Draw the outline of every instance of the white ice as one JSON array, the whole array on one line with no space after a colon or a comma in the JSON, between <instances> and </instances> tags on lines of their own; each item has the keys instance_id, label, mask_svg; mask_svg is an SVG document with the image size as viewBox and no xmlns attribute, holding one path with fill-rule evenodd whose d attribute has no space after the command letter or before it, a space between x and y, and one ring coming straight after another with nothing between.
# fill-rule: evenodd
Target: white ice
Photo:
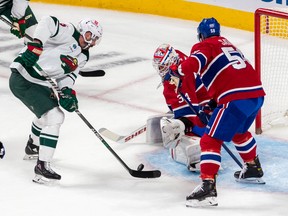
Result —
<instances>
[{"instance_id":1,"label":"white ice","mask_svg":"<svg viewBox=\"0 0 288 216\"><path fill-rule=\"evenodd\" d=\"M10 71L8 67L23 44L11 35L8 28L4 23L0 23L0 102L0 140L5 144L7 155L0 163L0 216L57 215L81 215L85 216L100 215L130 216L215 215L280 216L287 215L288 190L287 179L287 128L272 130L259 137L259 152L265 174L266 185L256 185L248 186L234 182L233 173L240 168L223 150L222 170L219 174L217 185L219 207L194 209L185 207L185 197L201 182L197 174L189 173L184 166L177 164L171 160L165 150L159 145L145 144L145 134L126 144L119 144L106 139L109 144L131 169L136 169L141 162L145 165L144 170L161 169L162 177L155 179L141 179L132 177L119 162L79 117L74 113L66 113L66 118L62 128L52 167L62 176L62 180L52 186L44 186L33 183L35 161L23 161L24 150L30 130L33 114L10 92L8 83ZM91 50L91 57L95 57L85 68L105 68L106 76L99 78L89 78L79 77L75 86L78 96L80 111L96 129L106 127L121 134L127 134L145 123L149 116L167 112L161 89L155 90L160 81L151 64L152 55L157 46L165 42L188 54L193 44L197 42L196 37L197 22L166 18L162 17L87 8L30 3L32 8L38 19L44 15L52 15L64 22L76 23L84 17L96 18L104 27L104 36L99 46ZM241 49L249 60L253 61L253 33L222 27L222 34Z\"/></svg>"}]
</instances>

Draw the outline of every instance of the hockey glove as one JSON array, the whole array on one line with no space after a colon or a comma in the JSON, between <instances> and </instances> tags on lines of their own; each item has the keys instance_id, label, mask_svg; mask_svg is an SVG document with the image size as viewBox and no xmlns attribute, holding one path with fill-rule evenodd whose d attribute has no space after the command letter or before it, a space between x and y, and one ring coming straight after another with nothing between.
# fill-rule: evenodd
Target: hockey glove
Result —
<instances>
[{"instance_id":1,"label":"hockey glove","mask_svg":"<svg viewBox=\"0 0 288 216\"><path fill-rule=\"evenodd\" d=\"M213 111L217 106L217 102L213 99L212 99L204 106L204 110Z\"/></svg>"},{"instance_id":2,"label":"hockey glove","mask_svg":"<svg viewBox=\"0 0 288 216\"><path fill-rule=\"evenodd\" d=\"M12 21L13 28L12 26L10 30L11 33L19 38L21 38L25 36L26 26L26 24L25 17L24 17L20 19L14 18L13 16Z\"/></svg>"},{"instance_id":3,"label":"hockey glove","mask_svg":"<svg viewBox=\"0 0 288 216\"><path fill-rule=\"evenodd\" d=\"M3 159L5 155L5 149L1 141L0 144L0 158Z\"/></svg>"},{"instance_id":4,"label":"hockey glove","mask_svg":"<svg viewBox=\"0 0 288 216\"><path fill-rule=\"evenodd\" d=\"M78 66L78 61L77 59L72 57L68 55L62 55L60 56L61 62L62 60L61 66L63 69L65 74L73 72Z\"/></svg>"},{"instance_id":5,"label":"hockey glove","mask_svg":"<svg viewBox=\"0 0 288 216\"><path fill-rule=\"evenodd\" d=\"M175 87L175 92L177 93L182 84L181 77L178 70L178 66L176 65L171 65L169 69L169 73L171 76L170 80L170 84L175 85L176 89Z\"/></svg>"},{"instance_id":6,"label":"hockey glove","mask_svg":"<svg viewBox=\"0 0 288 216\"><path fill-rule=\"evenodd\" d=\"M27 45L27 49L22 55L22 59L25 65L29 67L31 67L36 64L36 63L39 59L39 57L41 54L43 50L42 44L41 43L33 42L28 42Z\"/></svg>"},{"instance_id":7,"label":"hockey glove","mask_svg":"<svg viewBox=\"0 0 288 216\"><path fill-rule=\"evenodd\" d=\"M211 116L212 115L214 110L217 106L217 102L213 99L211 99L205 106L201 107L200 111L199 112L199 117L203 124L207 125Z\"/></svg>"},{"instance_id":8,"label":"hockey glove","mask_svg":"<svg viewBox=\"0 0 288 216\"><path fill-rule=\"evenodd\" d=\"M179 120L183 122L185 126L185 134L188 133L193 133L193 129L194 125L193 122L188 119L189 118L184 117L180 117Z\"/></svg>"},{"instance_id":9,"label":"hockey glove","mask_svg":"<svg viewBox=\"0 0 288 216\"><path fill-rule=\"evenodd\" d=\"M184 123L180 120L176 119L168 119L167 117L163 117L160 121L162 138L163 140L163 144L165 148L175 148L178 144L179 143L181 138L184 134L185 127Z\"/></svg>"},{"instance_id":10,"label":"hockey glove","mask_svg":"<svg viewBox=\"0 0 288 216\"><path fill-rule=\"evenodd\" d=\"M76 93L73 89L66 87L65 87L61 89L63 96L60 96L59 102L62 108L63 107L66 111L71 112L76 111L74 110L78 109L78 101L76 97Z\"/></svg>"}]
</instances>

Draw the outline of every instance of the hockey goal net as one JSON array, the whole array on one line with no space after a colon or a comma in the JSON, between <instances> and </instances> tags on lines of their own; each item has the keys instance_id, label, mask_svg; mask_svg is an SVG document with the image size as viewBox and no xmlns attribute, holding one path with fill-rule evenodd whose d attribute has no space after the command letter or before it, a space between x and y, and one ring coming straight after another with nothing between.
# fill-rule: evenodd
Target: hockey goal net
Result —
<instances>
[{"instance_id":1,"label":"hockey goal net","mask_svg":"<svg viewBox=\"0 0 288 216\"><path fill-rule=\"evenodd\" d=\"M268 9L260 8L255 11L255 63L255 70L261 78L264 89L266 93L264 104L255 121L256 133L259 134L263 131L273 126L288 125L288 9Z\"/></svg>"}]
</instances>

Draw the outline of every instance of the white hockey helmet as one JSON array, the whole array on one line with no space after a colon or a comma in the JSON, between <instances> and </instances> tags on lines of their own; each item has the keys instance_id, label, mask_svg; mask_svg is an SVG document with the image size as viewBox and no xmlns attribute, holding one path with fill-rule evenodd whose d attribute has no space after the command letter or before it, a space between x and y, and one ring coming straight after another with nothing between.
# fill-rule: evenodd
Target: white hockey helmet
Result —
<instances>
[{"instance_id":1,"label":"white hockey helmet","mask_svg":"<svg viewBox=\"0 0 288 216\"><path fill-rule=\"evenodd\" d=\"M98 21L90 19L82 19L78 24L77 29L79 32L83 37L85 42L89 45L86 46L89 47L93 41L96 41L96 44L99 44L101 40L103 32L103 28L102 27L99 23ZM91 38L89 41L85 36L86 32L91 32Z\"/></svg>"},{"instance_id":2,"label":"white hockey helmet","mask_svg":"<svg viewBox=\"0 0 288 216\"><path fill-rule=\"evenodd\" d=\"M169 70L169 67L173 64L177 64L179 59L179 57L175 50L171 45L167 44L161 44L156 50L154 53L153 58L153 63L152 61L153 66L161 77L164 78L164 77Z\"/></svg>"}]
</instances>

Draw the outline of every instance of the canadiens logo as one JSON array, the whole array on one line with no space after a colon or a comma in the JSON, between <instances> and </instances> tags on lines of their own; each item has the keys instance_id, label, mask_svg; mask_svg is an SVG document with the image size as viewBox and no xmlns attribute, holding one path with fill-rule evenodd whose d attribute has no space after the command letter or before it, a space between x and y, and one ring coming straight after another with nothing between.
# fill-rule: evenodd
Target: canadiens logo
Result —
<instances>
[{"instance_id":1,"label":"canadiens logo","mask_svg":"<svg viewBox=\"0 0 288 216\"><path fill-rule=\"evenodd\" d=\"M164 53L163 52L159 50L160 51L155 52L154 56L157 57L163 57L164 55Z\"/></svg>"},{"instance_id":2,"label":"canadiens logo","mask_svg":"<svg viewBox=\"0 0 288 216\"><path fill-rule=\"evenodd\" d=\"M154 58L155 62L161 62L162 58L164 57L164 53L160 50L154 53Z\"/></svg>"}]
</instances>

